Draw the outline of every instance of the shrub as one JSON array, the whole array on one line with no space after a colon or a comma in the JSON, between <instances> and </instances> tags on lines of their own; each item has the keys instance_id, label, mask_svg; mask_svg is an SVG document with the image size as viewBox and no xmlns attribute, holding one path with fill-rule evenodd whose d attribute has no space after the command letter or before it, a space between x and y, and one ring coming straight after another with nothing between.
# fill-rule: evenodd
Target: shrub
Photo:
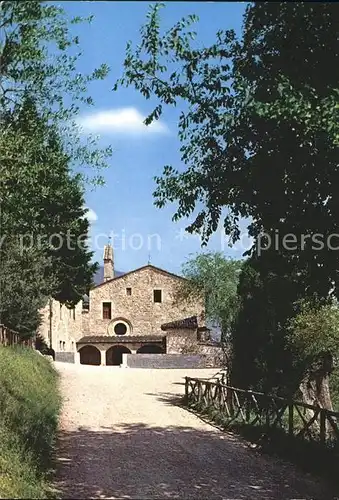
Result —
<instances>
[{"instance_id":1,"label":"shrub","mask_svg":"<svg viewBox=\"0 0 339 500\"><path fill-rule=\"evenodd\" d=\"M47 475L50 469L52 452L57 428L59 411L61 402L58 390L58 376L51 363L32 349L17 346L12 348L8 347L0 347L0 498L46 498L47 490Z\"/></svg>"},{"instance_id":2,"label":"shrub","mask_svg":"<svg viewBox=\"0 0 339 500\"><path fill-rule=\"evenodd\" d=\"M330 377L336 369L339 350L339 311L338 302L334 301L324 304L314 301L302 301L299 305L300 311L290 322L289 329L288 342L293 351L296 361L300 366L303 379L300 384L300 388L305 402L312 404L318 404L323 407L331 409L332 405L330 394Z\"/></svg>"}]
</instances>

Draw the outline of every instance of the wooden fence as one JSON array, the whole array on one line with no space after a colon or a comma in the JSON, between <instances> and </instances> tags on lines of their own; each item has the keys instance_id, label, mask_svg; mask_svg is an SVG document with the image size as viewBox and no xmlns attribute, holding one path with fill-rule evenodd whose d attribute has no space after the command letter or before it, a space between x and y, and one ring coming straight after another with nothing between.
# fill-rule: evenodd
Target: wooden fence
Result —
<instances>
[{"instance_id":1,"label":"wooden fence","mask_svg":"<svg viewBox=\"0 0 339 500\"><path fill-rule=\"evenodd\" d=\"M26 339L22 339L18 333L8 328L2 324L0 324L0 345L8 346L12 346L17 344L24 345L29 347L33 347L33 340L32 338Z\"/></svg>"},{"instance_id":2,"label":"wooden fence","mask_svg":"<svg viewBox=\"0 0 339 500\"><path fill-rule=\"evenodd\" d=\"M292 401L258 392L231 387L216 381L186 377L185 382L185 401L188 406L210 410L214 411L229 427L233 424L239 425L261 426L268 434L275 430L281 430L289 436L327 444L332 447L339 444L339 413L315 406L300 402Z\"/></svg>"}]
</instances>

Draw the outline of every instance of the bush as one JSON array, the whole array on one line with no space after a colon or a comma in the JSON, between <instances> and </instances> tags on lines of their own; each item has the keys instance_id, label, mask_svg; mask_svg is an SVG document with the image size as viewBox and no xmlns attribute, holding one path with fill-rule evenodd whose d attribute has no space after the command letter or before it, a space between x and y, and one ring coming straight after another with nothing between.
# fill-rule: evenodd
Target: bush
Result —
<instances>
[{"instance_id":1,"label":"bush","mask_svg":"<svg viewBox=\"0 0 339 500\"><path fill-rule=\"evenodd\" d=\"M56 434L61 400L58 390L58 379L57 374L50 362L32 349L17 346L12 348L8 347L0 347L0 498L46 498L47 492L47 476L51 466L52 451Z\"/></svg>"}]
</instances>

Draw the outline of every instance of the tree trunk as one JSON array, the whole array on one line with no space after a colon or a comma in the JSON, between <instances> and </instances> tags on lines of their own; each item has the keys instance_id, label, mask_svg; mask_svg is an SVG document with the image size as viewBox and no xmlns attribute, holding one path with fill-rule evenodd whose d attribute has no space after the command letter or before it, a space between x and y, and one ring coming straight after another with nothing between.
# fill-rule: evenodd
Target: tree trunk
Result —
<instances>
[{"instance_id":1,"label":"tree trunk","mask_svg":"<svg viewBox=\"0 0 339 500\"><path fill-rule=\"evenodd\" d=\"M333 367L333 359L331 354L324 354L317 362L313 362L308 369L300 385L300 390L302 394L303 400L305 403L324 408L329 410L333 410L329 385L329 377Z\"/></svg>"}]
</instances>

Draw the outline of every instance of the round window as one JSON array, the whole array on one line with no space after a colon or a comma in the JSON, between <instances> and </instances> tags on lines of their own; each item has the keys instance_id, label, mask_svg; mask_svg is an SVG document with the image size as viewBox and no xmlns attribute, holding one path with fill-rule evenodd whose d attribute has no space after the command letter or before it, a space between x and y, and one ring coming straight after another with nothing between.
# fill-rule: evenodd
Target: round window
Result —
<instances>
[{"instance_id":1,"label":"round window","mask_svg":"<svg viewBox=\"0 0 339 500\"><path fill-rule=\"evenodd\" d=\"M126 334L127 330L127 326L123 323L119 322L114 327L114 333L117 335L122 335Z\"/></svg>"}]
</instances>

